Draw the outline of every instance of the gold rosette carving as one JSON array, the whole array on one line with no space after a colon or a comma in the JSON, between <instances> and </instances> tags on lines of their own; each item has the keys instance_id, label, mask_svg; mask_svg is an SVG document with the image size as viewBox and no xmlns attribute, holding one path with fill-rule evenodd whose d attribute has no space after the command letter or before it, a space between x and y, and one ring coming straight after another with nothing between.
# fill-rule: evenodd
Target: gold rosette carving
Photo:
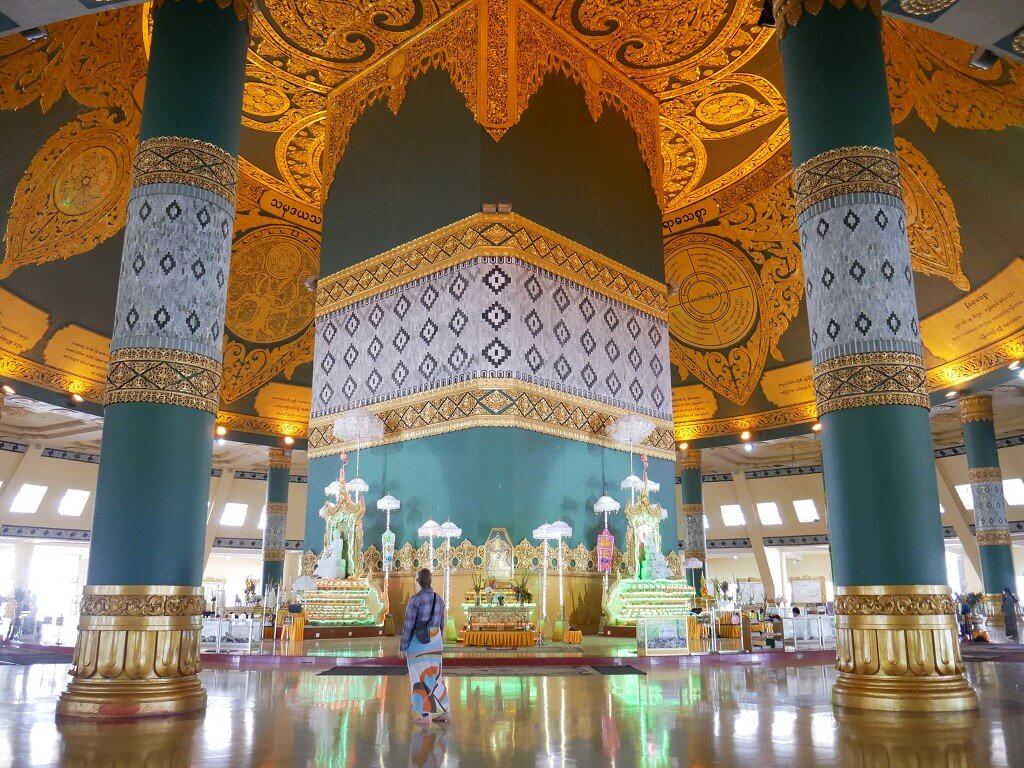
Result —
<instances>
[{"instance_id":1,"label":"gold rosette carving","mask_svg":"<svg viewBox=\"0 0 1024 768\"><path fill-rule=\"evenodd\" d=\"M200 634L204 601L200 587L164 586L87 586L83 596L78 634L71 671L72 681L57 703L58 716L98 719L171 715L204 709L207 695L198 678L200 667Z\"/></svg>"},{"instance_id":2,"label":"gold rosette carving","mask_svg":"<svg viewBox=\"0 0 1024 768\"><path fill-rule=\"evenodd\" d=\"M959 647L958 630L950 588L945 585L902 585L898 586L836 586L836 667L840 674L833 690L833 703L849 708L906 712L946 712L976 709L977 696L966 680Z\"/></svg>"},{"instance_id":3,"label":"gold rosette carving","mask_svg":"<svg viewBox=\"0 0 1024 768\"><path fill-rule=\"evenodd\" d=\"M990 395L969 395L959 399L959 410L961 423L967 423L977 421L983 421L994 422L994 415L992 399Z\"/></svg>"}]
</instances>

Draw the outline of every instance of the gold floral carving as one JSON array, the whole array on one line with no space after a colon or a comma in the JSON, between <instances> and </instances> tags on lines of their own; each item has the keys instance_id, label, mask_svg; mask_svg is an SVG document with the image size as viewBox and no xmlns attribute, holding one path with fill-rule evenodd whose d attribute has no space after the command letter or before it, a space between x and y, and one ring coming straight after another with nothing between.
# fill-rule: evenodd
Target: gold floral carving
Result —
<instances>
[{"instance_id":1,"label":"gold floral carving","mask_svg":"<svg viewBox=\"0 0 1024 768\"><path fill-rule=\"evenodd\" d=\"M223 367L221 397L225 403L231 403L265 384L282 372L289 379L298 366L308 362L312 359L315 336L313 327L310 323L301 336L280 346L248 348L237 340L225 339L223 350Z\"/></svg>"},{"instance_id":2,"label":"gold floral carving","mask_svg":"<svg viewBox=\"0 0 1024 768\"><path fill-rule=\"evenodd\" d=\"M133 188L149 184L174 183L198 187L227 199L233 204L235 199L238 171L235 156L216 145L188 137L155 137L144 140L139 144L134 161Z\"/></svg>"},{"instance_id":3,"label":"gold floral carving","mask_svg":"<svg viewBox=\"0 0 1024 768\"><path fill-rule=\"evenodd\" d=\"M381 418L385 426L385 435L378 441L344 445L333 437L333 415L311 419L309 425L309 457L338 454L356 448L390 444L423 437L478 427L513 427L628 451L628 446L617 444L607 436L607 425L627 411L539 386L514 380L478 379L368 407ZM642 444L649 455L672 460L676 457L671 423L655 420L655 431Z\"/></svg>"},{"instance_id":4,"label":"gold floral carving","mask_svg":"<svg viewBox=\"0 0 1024 768\"><path fill-rule=\"evenodd\" d=\"M4 260L0 265L0 278L7 277L21 266L65 259L89 251L121 230L125 221L129 190L128 181L138 126L134 121L115 121L110 111L102 109L81 114L53 134L36 154L19 182L7 223Z\"/></svg>"},{"instance_id":5,"label":"gold floral carving","mask_svg":"<svg viewBox=\"0 0 1024 768\"><path fill-rule=\"evenodd\" d=\"M924 16L942 12L948 9L958 1L956 0L899 0L899 8L906 13L917 16Z\"/></svg>"},{"instance_id":6,"label":"gold floral carving","mask_svg":"<svg viewBox=\"0 0 1024 768\"><path fill-rule=\"evenodd\" d=\"M146 348L126 348L111 352L104 404L139 402L170 404L217 413L219 402L220 364L202 355L170 349Z\"/></svg>"},{"instance_id":7,"label":"gold floral carving","mask_svg":"<svg viewBox=\"0 0 1024 768\"><path fill-rule=\"evenodd\" d=\"M901 585L897 586L836 587L836 665L839 675L833 691L833 703L850 708L914 712L961 711L977 707L977 696L964 677L964 668L960 652L954 606L948 585Z\"/></svg>"},{"instance_id":8,"label":"gold floral carving","mask_svg":"<svg viewBox=\"0 0 1024 768\"><path fill-rule=\"evenodd\" d=\"M676 439L690 441L727 436L733 438L743 431L759 432L797 424L815 421L818 417L816 403L810 402L793 406L731 417L698 422L686 422L680 419L676 421L675 428Z\"/></svg>"},{"instance_id":9,"label":"gold floral carving","mask_svg":"<svg viewBox=\"0 0 1024 768\"><path fill-rule=\"evenodd\" d=\"M703 504L697 503L695 504L683 504L677 505L677 511L680 516L699 516L703 517L704 511Z\"/></svg>"},{"instance_id":10,"label":"gold floral carving","mask_svg":"<svg viewBox=\"0 0 1024 768\"><path fill-rule=\"evenodd\" d=\"M306 279L319 273L320 239L309 231L291 224L274 224L253 229L236 239L233 246L225 323L228 329L240 338L260 344L280 343L307 329L313 320L314 296L303 284Z\"/></svg>"},{"instance_id":11,"label":"gold floral carving","mask_svg":"<svg viewBox=\"0 0 1024 768\"><path fill-rule=\"evenodd\" d=\"M935 170L922 153L908 140L898 137L895 139L900 169L901 187L905 203L907 231L911 254L912 267L916 272L946 279L962 291L970 290L971 285L962 268L963 248L960 237L960 225L952 198Z\"/></svg>"},{"instance_id":12,"label":"gold floral carving","mask_svg":"<svg viewBox=\"0 0 1024 768\"><path fill-rule=\"evenodd\" d=\"M793 175L793 190L798 214L817 203L837 195L870 192L902 197L898 158L894 152L884 148L868 146L852 146L829 150L809 159L795 169Z\"/></svg>"},{"instance_id":13,"label":"gold floral carving","mask_svg":"<svg viewBox=\"0 0 1024 768\"><path fill-rule=\"evenodd\" d=\"M1012 539L1008 529L1004 528L1003 529L978 531L976 535L977 543L981 546L1012 546Z\"/></svg>"},{"instance_id":14,"label":"gold floral carving","mask_svg":"<svg viewBox=\"0 0 1024 768\"><path fill-rule=\"evenodd\" d=\"M978 130L999 130L1024 123L1024 68L999 59L989 70L979 70L969 65L974 46L918 25L883 19L883 33L887 76L894 123L900 123L913 112L934 132L940 119L954 127Z\"/></svg>"},{"instance_id":15,"label":"gold floral carving","mask_svg":"<svg viewBox=\"0 0 1024 768\"><path fill-rule=\"evenodd\" d=\"M805 11L812 15L818 15L824 7L826 0L773 0L773 7L777 30L780 38L784 36L788 28L797 25L802 18ZM881 18L881 5L880 0L828 0L828 4L839 9L850 5L862 11L867 9L876 17Z\"/></svg>"},{"instance_id":16,"label":"gold floral carving","mask_svg":"<svg viewBox=\"0 0 1024 768\"><path fill-rule=\"evenodd\" d=\"M976 483L1002 483L1002 477L1001 468L997 467L973 467L969 468L969 482L973 484Z\"/></svg>"},{"instance_id":17,"label":"gold floral carving","mask_svg":"<svg viewBox=\"0 0 1024 768\"><path fill-rule=\"evenodd\" d=\"M275 147L275 156L278 170L284 178L290 190L304 200L313 203L322 203L323 181L321 168L326 139L325 127L327 113L323 111L316 111L293 121L280 135Z\"/></svg>"},{"instance_id":18,"label":"gold floral carving","mask_svg":"<svg viewBox=\"0 0 1024 768\"><path fill-rule=\"evenodd\" d=\"M702 454L700 449L687 448L681 452L682 456L679 462L679 468L682 470L700 470L702 467Z\"/></svg>"},{"instance_id":19,"label":"gold floral carving","mask_svg":"<svg viewBox=\"0 0 1024 768\"><path fill-rule=\"evenodd\" d=\"M385 99L391 111L397 115L410 81L431 68L447 71L456 89L465 97L468 109L496 141L518 120L547 73L560 71L582 87L593 119L599 118L605 104L621 111L634 129L656 193L661 194L661 165L657 99L627 78L529 4L518 0L473 0L456 7L449 15L416 33L333 90L328 98L328 129L323 165L325 191L333 183L335 170L345 150L353 124L369 105Z\"/></svg>"},{"instance_id":20,"label":"gold floral carving","mask_svg":"<svg viewBox=\"0 0 1024 768\"><path fill-rule=\"evenodd\" d=\"M264 549L262 552L263 562L283 562L285 559L286 551L281 549Z\"/></svg>"},{"instance_id":21,"label":"gold floral carving","mask_svg":"<svg viewBox=\"0 0 1024 768\"><path fill-rule=\"evenodd\" d=\"M317 285L316 312L318 317L361 300L479 256L509 256L537 266L662 319L666 319L666 293L664 285L516 214L482 213L473 215L363 262L321 279Z\"/></svg>"},{"instance_id":22,"label":"gold floral carving","mask_svg":"<svg viewBox=\"0 0 1024 768\"><path fill-rule=\"evenodd\" d=\"M271 447L268 452L268 468L290 469L292 462L292 451L288 449L284 449L275 447ZM268 514L275 513L287 513L288 509L287 502L267 502L266 509Z\"/></svg>"},{"instance_id":23,"label":"gold floral carving","mask_svg":"<svg viewBox=\"0 0 1024 768\"><path fill-rule=\"evenodd\" d=\"M922 357L916 354L892 352L874 352L844 356L829 360L814 367L814 387L819 415L850 408L884 405L911 405L929 409L929 402Z\"/></svg>"},{"instance_id":24,"label":"gold floral carving","mask_svg":"<svg viewBox=\"0 0 1024 768\"><path fill-rule=\"evenodd\" d=\"M222 9L230 9L234 10L235 14L240 21L247 21L252 14L253 6L253 0L210 0ZM166 1L164 0L153 0L154 7L160 7ZM197 2L201 3L205 0L171 0L177 2Z\"/></svg>"},{"instance_id":25,"label":"gold floral carving","mask_svg":"<svg viewBox=\"0 0 1024 768\"><path fill-rule=\"evenodd\" d=\"M960 398L958 402L961 423L966 423L976 421L986 421L990 422L994 421L994 416L992 398L990 395L969 395Z\"/></svg>"},{"instance_id":26,"label":"gold floral carving","mask_svg":"<svg viewBox=\"0 0 1024 768\"><path fill-rule=\"evenodd\" d=\"M204 600L200 587L160 586L85 586L69 687L61 696L57 706L58 715L106 719L177 714L202 709L206 702L206 694L198 678L200 667L200 635Z\"/></svg>"},{"instance_id":27,"label":"gold floral carving","mask_svg":"<svg viewBox=\"0 0 1024 768\"><path fill-rule=\"evenodd\" d=\"M235 431L276 436L289 436L297 439L306 437L306 424L226 411L219 411L217 415L217 424L222 425L230 431Z\"/></svg>"}]
</instances>

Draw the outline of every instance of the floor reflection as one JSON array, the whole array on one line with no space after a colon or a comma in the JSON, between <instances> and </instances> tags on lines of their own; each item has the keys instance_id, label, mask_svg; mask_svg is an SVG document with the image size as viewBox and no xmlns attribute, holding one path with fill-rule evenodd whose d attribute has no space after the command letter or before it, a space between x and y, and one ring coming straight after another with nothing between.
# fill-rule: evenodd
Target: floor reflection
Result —
<instances>
[{"instance_id":1,"label":"floor reflection","mask_svg":"<svg viewBox=\"0 0 1024 768\"><path fill-rule=\"evenodd\" d=\"M408 681L403 677L320 677L309 671L210 669L202 674L210 695L207 715L199 719L98 725L53 721L53 703L66 682L66 665L0 668L0 765L131 766L415 766L421 768L468 766L638 766L657 768L688 766L959 766L1024 766L1024 668L1009 663L969 665L972 680L981 686L982 712L966 717L891 718L833 709L828 700L834 673L828 666L774 667L731 665L657 669L647 676L448 677L455 724L422 729L410 723Z\"/></svg>"}]
</instances>

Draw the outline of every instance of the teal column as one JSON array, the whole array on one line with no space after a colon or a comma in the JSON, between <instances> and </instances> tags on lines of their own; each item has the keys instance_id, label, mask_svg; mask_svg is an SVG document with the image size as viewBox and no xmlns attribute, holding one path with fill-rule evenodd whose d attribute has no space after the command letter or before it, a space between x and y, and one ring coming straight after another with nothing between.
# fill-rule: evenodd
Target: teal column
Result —
<instances>
[{"instance_id":1,"label":"teal column","mask_svg":"<svg viewBox=\"0 0 1024 768\"><path fill-rule=\"evenodd\" d=\"M151 56L126 226L105 398L105 413L89 567L71 683L58 704L58 715L103 719L174 714L205 708L206 694L198 679L204 542L214 422L219 403L222 337L234 215L242 89L248 36L247 21L222 3L176 0L159 4L154 11Z\"/></svg>"},{"instance_id":2,"label":"teal column","mask_svg":"<svg viewBox=\"0 0 1024 768\"><path fill-rule=\"evenodd\" d=\"M283 571L286 548L286 530L291 462L291 451L272 447L269 454L266 505L266 518L264 530L263 549L262 590L265 594L269 589L282 588Z\"/></svg>"},{"instance_id":3,"label":"teal column","mask_svg":"<svg viewBox=\"0 0 1024 768\"><path fill-rule=\"evenodd\" d=\"M683 571L689 584L699 592L701 579L704 577L706 565L706 540L702 491L702 466L701 451L697 449L687 449L682 452L680 466L681 502L680 513L682 521L683 543Z\"/></svg>"},{"instance_id":4,"label":"teal column","mask_svg":"<svg viewBox=\"0 0 1024 768\"><path fill-rule=\"evenodd\" d=\"M977 707L976 697L963 676L950 591L946 583L944 552L929 424L929 406L898 162L895 154L877 0L827 3L775 0L775 15L779 31L791 133L797 222L803 260L815 393L821 422L828 523L836 583L837 669L833 703L849 707L898 711L943 711Z\"/></svg>"},{"instance_id":5,"label":"teal column","mask_svg":"<svg viewBox=\"0 0 1024 768\"><path fill-rule=\"evenodd\" d=\"M972 395L960 399L960 417L966 446L972 497L974 505L976 537L979 547L984 588L987 600L994 602L998 614L1001 594L1005 587L1016 591L1010 535L998 453L996 445L992 399L990 395Z\"/></svg>"}]
</instances>

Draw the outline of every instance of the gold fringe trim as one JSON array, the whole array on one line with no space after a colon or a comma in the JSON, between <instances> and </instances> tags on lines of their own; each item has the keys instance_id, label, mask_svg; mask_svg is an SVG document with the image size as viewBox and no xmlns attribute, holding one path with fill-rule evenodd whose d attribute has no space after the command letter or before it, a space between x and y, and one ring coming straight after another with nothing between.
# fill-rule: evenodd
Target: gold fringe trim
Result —
<instances>
[{"instance_id":1,"label":"gold fringe trim","mask_svg":"<svg viewBox=\"0 0 1024 768\"><path fill-rule=\"evenodd\" d=\"M850 146L826 151L806 161L793 171L793 192L798 215L814 204L841 194L873 192L890 195L903 200L898 157L892 150L870 146Z\"/></svg>"},{"instance_id":2,"label":"gold fringe trim","mask_svg":"<svg viewBox=\"0 0 1024 768\"><path fill-rule=\"evenodd\" d=\"M218 410L221 367L216 361L198 354L171 349L135 347L117 350L110 354L104 405L138 402L168 404L198 409L216 414Z\"/></svg>"},{"instance_id":3,"label":"gold fringe trim","mask_svg":"<svg viewBox=\"0 0 1024 768\"><path fill-rule=\"evenodd\" d=\"M814 368L814 387L819 415L850 408L885 405L908 405L929 408L928 394L925 385L925 372L921 355L895 352L877 352L844 356L827 361Z\"/></svg>"},{"instance_id":4,"label":"gold fringe trim","mask_svg":"<svg viewBox=\"0 0 1024 768\"><path fill-rule=\"evenodd\" d=\"M975 421L983 421L994 422L994 416L992 399L990 395L971 395L960 398L959 403L960 419L962 424Z\"/></svg>"}]
</instances>

